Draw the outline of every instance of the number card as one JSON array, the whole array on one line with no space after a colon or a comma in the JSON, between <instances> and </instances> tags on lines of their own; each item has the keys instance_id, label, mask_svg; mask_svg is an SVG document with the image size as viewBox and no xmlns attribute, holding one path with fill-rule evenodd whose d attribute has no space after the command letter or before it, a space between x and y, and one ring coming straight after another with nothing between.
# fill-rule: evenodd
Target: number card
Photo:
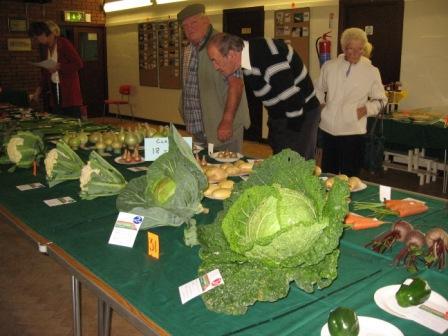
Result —
<instances>
[{"instance_id":1,"label":"number card","mask_svg":"<svg viewBox=\"0 0 448 336\"><path fill-rule=\"evenodd\" d=\"M169 146L169 139L166 137L158 137L154 138L145 138L144 140L145 161L153 161L163 154L168 152ZM190 148L192 148L192 137L182 137L186 141Z\"/></svg>"},{"instance_id":2,"label":"number card","mask_svg":"<svg viewBox=\"0 0 448 336\"><path fill-rule=\"evenodd\" d=\"M160 252L159 237L158 235L150 232L147 233L148 241L148 255L155 258L155 259L159 259Z\"/></svg>"}]
</instances>

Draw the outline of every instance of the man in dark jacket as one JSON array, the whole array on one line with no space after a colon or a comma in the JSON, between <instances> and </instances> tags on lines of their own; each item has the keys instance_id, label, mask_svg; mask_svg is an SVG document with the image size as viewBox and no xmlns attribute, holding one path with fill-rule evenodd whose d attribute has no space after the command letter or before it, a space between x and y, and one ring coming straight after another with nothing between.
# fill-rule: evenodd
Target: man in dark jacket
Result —
<instances>
[{"instance_id":1,"label":"man in dark jacket","mask_svg":"<svg viewBox=\"0 0 448 336\"><path fill-rule=\"evenodd\" d=\"M316 98L314 88L306 67L298 55L285 41L262 38L245 41L236 36L224 33L220 33L212 37L208 45L208 54L216 69L226 77L241 69L256 97L261 100L268 112L269 142L275 154L286 148L293 149L307 159L314 158L320 114L319 102Z\"/></svg>"}]
</instances>

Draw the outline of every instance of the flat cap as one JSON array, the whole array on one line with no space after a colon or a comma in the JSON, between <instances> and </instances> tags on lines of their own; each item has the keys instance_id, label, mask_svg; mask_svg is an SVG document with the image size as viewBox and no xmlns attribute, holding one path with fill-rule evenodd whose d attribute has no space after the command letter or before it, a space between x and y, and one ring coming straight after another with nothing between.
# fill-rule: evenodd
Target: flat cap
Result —
<instances>
[{"instance_id":1,"label":"flat cap","mask_svg":"<svg viewBox=\"0 0 448 336\"><path fill-rule=\"evenodd\" d=\"M186 7L177 14L177 19L182 22L183 21L189 17L193 16L198 14L205 13L205 6L202 4L191 4Z\"/></svg>"}]
</instances>

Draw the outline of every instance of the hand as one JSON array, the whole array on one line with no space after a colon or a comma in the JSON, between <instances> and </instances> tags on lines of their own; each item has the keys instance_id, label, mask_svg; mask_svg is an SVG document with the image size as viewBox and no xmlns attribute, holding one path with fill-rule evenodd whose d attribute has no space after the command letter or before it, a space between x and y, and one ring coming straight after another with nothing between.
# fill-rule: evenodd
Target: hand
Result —
<instances>
[{"instance_id":1,"label":"hand","mask_svg":"<svg viewBox=\"0 0 448 336\"><path fill-rule=\"evenodd\" d=\"M367 115L367 110L366 106L362 106L362 107L357 108L357 114L358 120L362 119L363 117Z\"/></svg>"},{"instance_id":2,"label":"hand","mask_svg":"<svg viewBox=\"0 0 448 336\"><path fill-rule=\"evenodd\" d=\"M57 63L54 68L51 68L47 70L52 74L58 71L59 69L60 71L60 63Z\"/></svg>"},{"instance_id":3,"label":"hand","mask_svg":"<svg viewBox=\"0 0 448 336\"><path fill-rule=\"evenodd\" d=\"M30 102L31 101L38 102L40 97L41 92L41 88L39 86L35 91L35 92L29 95Z\"/></svg>"},{"instance_id":4,"label":"hand","mask_svg":"<svg viewBox=\"0 0 448 336\"><path fill-rule=\"evenodd\" d=\"M232 131L233 122L223 119L220 123L218 127L217 134L218 140L220 140L222 142L228 141L233 135L233 129Z\"/></svg>"}]
</instances>

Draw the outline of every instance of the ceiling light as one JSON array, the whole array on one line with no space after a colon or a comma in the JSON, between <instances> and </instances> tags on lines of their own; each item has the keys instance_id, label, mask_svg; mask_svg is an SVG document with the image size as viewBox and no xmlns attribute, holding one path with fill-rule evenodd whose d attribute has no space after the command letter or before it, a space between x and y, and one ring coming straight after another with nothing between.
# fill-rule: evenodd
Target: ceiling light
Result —
<instances>
[{"instance_id":1,"label":"ceiling light","mask_svg":"<svg viewBox=\"0 0 448 336\"><path fill-rule=\"evenodd\" d=\"M187 1L185 0L156 0L156 3L159 4L165 4L178 2Z\"/></svg>"},{"instance_id":2,"label":"ceiling light","mask_svg":"<svg viewBox=\"0 0 448 336\"><path fill-rule=\"evenodd\" d=\"M141 7L150 6L152 5L152 0L120 0L118 1L113 1L105 3L103 8L105 12L110 12L123 10Z\"/></svg>"}]
</instances>

